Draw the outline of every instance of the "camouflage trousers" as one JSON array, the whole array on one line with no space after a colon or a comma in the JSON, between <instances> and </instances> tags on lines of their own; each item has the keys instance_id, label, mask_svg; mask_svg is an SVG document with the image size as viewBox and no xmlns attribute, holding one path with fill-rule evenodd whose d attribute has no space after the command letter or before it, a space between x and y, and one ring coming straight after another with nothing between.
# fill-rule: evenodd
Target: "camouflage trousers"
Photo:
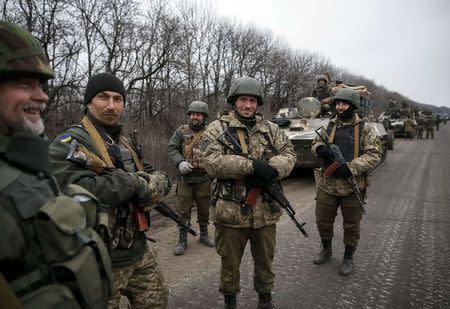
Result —
<instances>
[{"instance_id":1,"label":"camouflage trousers","mask_svg":"<svg viewBox=\"0 0 450 309\"><path fill-rule=\"evenodd\" d=\"M276 224L257 229L247 228L233 228L216 225L215 230L215 235L216 251L221 257L221 261L220 282L219 291L224 294L237 294L240 290L240 269L241 261L247 242L250 241L250 246L251 252L254 262L254 276L253 280L254 288L258 293L270 293L274 286L275 275L272 270L272 266L275 250Z\"/></svg>"},{"instance_id":2,"label":"camouflage trousers","mask_svg":"<svg viewBox=\"0 0 450 309\"><path fill-rule=\"evenodd\" d=\"M195 202L195 204L197 207L197 222L201 225L208 225L209 221L209 211L211 200L211 179L201 183L191 184L180 182L177 185L176 195L177 197L177 203L176 208L179 215L185 222L191 221L191 212Z\"/></svg>"},{"instance_id":3,"label":"camouflage trousers","mask_svg":"<svg viewBox=\"0 0 450 309\"><path fill-rule=\"evenodd\" d=\"M147 308L168 308L168 298L169 292L158 262L156 251L148 248L141 260L129 266L113 268L114 292L113 296L109 303L109 309L122 308L121 301L121 296L126 296L132 309Z\"/></svg>"},{"instance_id":4,"label":"camouflage trousers","mask_svg":"<svg viewBox=\"0 0 450 309\"><path fill-rule=\"evenodd\" d=\"M432 140L433 138L434 140L434 129L432 128L426 128L426 139L429 139L430 136Z\"/></svg>"},{"instance_id":5,"label":"camouflage trousers","mask_svg":"<svg viewBox=\"0 0 450 309\"><path fill-rule=\"evenodd\" d=\"M317 189L316 204L316 208L315 212L316 216L316 222L321 239L332 239L334 235L334 224L337 214L337 210L340 206L343 219L344 239L343 243L356 248L360 237L360 222L363 216L363 212L359 206L358 201L354 193L347 196L339 196L331 195L319 188Z\"/></svg>"}]
</instances>

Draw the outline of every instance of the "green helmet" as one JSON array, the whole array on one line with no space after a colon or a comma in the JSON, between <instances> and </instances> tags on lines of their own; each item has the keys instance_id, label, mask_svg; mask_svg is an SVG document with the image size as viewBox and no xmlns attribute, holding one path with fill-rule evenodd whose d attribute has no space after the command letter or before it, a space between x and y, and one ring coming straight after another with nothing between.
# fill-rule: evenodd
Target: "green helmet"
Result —
<instances>
[{"instance_id":1,"label":"green helmet","mask_svg":"<svg viewBox=\"0 0 450 309\"><path fill-rule=\"evenodd\" d=\"M0 77L8 77L12 75L33 75L44 81L54 77L53 71L50 66L47 58L44 53L40 44L29 32L15 24L7 21L0 21Z\"/></svg>"},{"instance_id":2,"label":"green helmet","mask_svg":"<svg viewBox=\"0 0 450 309\"><path fill-rule=\"evenodd\" d=\"M263 100L263 91L260 83L256 79L249 77L241 77L237 79L232 83L227 99L227 103L234 104L236 98L240 96L252 96L256 98L259 106L263 105L264 101Z\"/></svg>"},{"instance_id":3,"label":"green helmet","mask_svg":"<svg viewBox=\"0 0 450 309\"><path fill-rule=\"evenodd\" d=\"M340 101L345 102L351 105L356 109L360 108L359 107L359 102L360 102L358 93L356 93L353 89L349 88L344 88L339 90L338 90L334 97L333 98L332 104L336 105L336 101Z\"/></svg>"},{"instance_id":4,"label":"green helmet","mask_svg":"<svg viewBox=\"0 0 450 309\"><path fill-rule=\"evenodd\" d=\"M317 78L317 82L320 82L318 81L323 80L327 83L329 82L328 77L325 75L319 75Z\"/></svg>"},{"instance_id":5,"label":"green helmet","mask_svg":"<svg viewBox=\"0 0 450 309\"><path fill-rule=\"evenodd\" d=\"M205 102L199 101L193 101L189 106L187 112L188 115L193 112L201 113L206 117L210 116L209 115L209 110L208 106Z\"/></svg>"}]
</instances>

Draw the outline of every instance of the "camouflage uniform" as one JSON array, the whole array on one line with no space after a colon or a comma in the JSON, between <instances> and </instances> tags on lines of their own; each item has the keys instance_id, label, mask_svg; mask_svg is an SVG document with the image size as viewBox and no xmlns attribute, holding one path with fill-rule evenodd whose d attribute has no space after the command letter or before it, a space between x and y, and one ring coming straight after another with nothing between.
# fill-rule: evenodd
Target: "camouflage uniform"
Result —
<instances>
[{"instance_id":1,"label":"camouflage uniform","mask_svg":"<svg viewBox=\"0 0 450 309\"><path fill-rule=\"evenodd\" d=\"M214 247L214 242L208 236L209 211L211 198L211 178L206 172L201 154L200 146L205 128L208 111L207 104L199 101L193 101L188 110L188 116L192 112L202 113L204 118L202 124L194 125L190 119L189 124L183 125L176 129L169 142L167 149L168 155L174 166L179 167L180 163L187 162L192 166L191 171L183 174L180 171L177 173L178 181L176 193L177 197L177 211L181 219L186 223L190 224L192 207L197 206L197 222L199 223L201 232L200 241L208 246ZM183 254L187 247L187 229L180 227L180 236L179 241L175 250L175 255L179 255Z\"/></svg>"},{"instance_id":2,"label":"camouflage uniform","mask_svg":"<svg viewBox=\"0 0 450 309\"><path fill-rule=\"evenodd\" d=\"M353 254L357 246L360 236L360 223L363 214L358 202L357 197L347 179L353 177L364 198L368 182L367 175L368 171L379 163L382 153L381 143L373 126L361 120L355 112L360 97L352 90L347 88L338 91L333 99L333 103L340 102L350 104L350 108L332 118L329 123L327 129L322 129L321 136L330 136L328 141L339 147L347 163L339 165L338 169L328 177L324 171L333 163L324 143L318 135L312 143L312 153L323 158L323 167L314 171L317 190L316 201L316 221L322 243L323 249L314 260L314 264L321 264L327 261L332 253L331 243L334 235L333 228L338 209L340 206L343 218L345 252L340 271L342 275L349 275L353 270ZM355 140L360 141L355 146Z\"/></svg>"},{"instance_id":3,"label":"camouflage uniform","mask_svg":"<svg viewBox=\"0 0 450 309\"><path fill-rule=\"evenodd\" d=\"M429 139L430 136L432 140L433 138L434 140L434 131L435 121L433 115L430 113L425 116L424 122L426 133L426 139Z\"/></svg>"},{"instance_id":4,"label":"camouflage uniform","mask_svg":"<svg viewBox=\"0 0 450 309\"><path fill-rule=\"evenodd\" d=\"M195 134L199 132L201 136L203 135L204 127L200 131L195 131L188 125L183 125L176 130L169 141L168 148L169 158L176 167L180 162L185 161L189 162L193 167L193 171L184 175L177 173L178 178L177 193L177 210L181 218L186 222L191 221L191 211L194 205L194 200L197 207L197 220L200 225L208 225L209 219L210 193L210 186L211 178L205 171L200 149L201 137L193 146L188 158L183 158L183 150L190 142Z\"/></svg>"},{"instance_id":5,"label":"camouflage uniform","mask_svg":"<svg viewBox=\"0 0 450 309\"><path fill-rule=\"evenodd\" d=\"M87 116L101 136L102 141L110 154L115 169L105 169L106 173L96 166L88 166L92 160L105 167L98 147L88 132L84 124L79 124L71 127L53 141L50 147L50 154L55 175L63 186L72 183L78 184L96 195L102 203L108 205L110 217L112 236L112 246L111 255L115 288L116 293L110 302L110 308L118 308L120 296L124 295L128 297L133 308L166 308L168 304L168 289L159 266L156 253L148 248L145 233L136 229L133 205L136 198L136 186L135 182L137 167L133 159L133 153L139 153L133 146L133 152L127 148L126 144L131 145L130 141L121 135L121 126L107 127L102 125L88 112ZM168 184L168 177L156 171L148 164L141 161L143 157L139 154L139 159L145 172L150 178L148 185L152 193L151 202L155 206L160 198L167 194ZM88 159L86 163L78 164L67 159L73 140L78 143L77 149Z\"/></svg>"},{"instance_id":6,"label":"camouflage uniform","mask_svg":"<svg viewBox=\"0 0 450 309\"><path fill-rule=\"evenodd\" d=\"M249 130L237 117L235 111L230 112L222 112L217 120L211 123L204 134L208 145L205 151L205 167L209 174L215 178L213 182L213 204L211 208L211 215L216 227L215 239L216 243L216 250L222 259L222 264L220 278L220 291L225 294L235 294L240 291L239 278L239 268L246 243L250 240L252 254L255 264L254 287L259 294L268 293L273 289L275 275L272 270L272 264L275 248L275 224L281 215L281 208L272 209L269 205L269 200L260 196L248 214L243 213L242 207L249 188L246 188L244 180L246 176L253 173L252 161L250 158L260 159L265 156L271 143L278 154L272 153L269 160L270 165L276 168L280 179L288 176L295 164L296 157L291 143L277 125L264 119L260 116L256 116L256 124ZM245 138L248 145L249 153L247 157L231 154L216 140L226 127L231 128L241 128L245 133Z\"/></svg>"},{"instance_id":7,"label":"camouflage uniform","mask_svg":"<svg viewBox=\"0 0 450 309\"><path fill-rule=\"evenodd\" d=\"M20 112L29 100L42 107L48 101L48 97L42 90L40 84L53 77L53 73L38 41L28 32L13 23L0 21L0 224L2 231L0 235L0 287L1 293L0 307L9 308L106 308L111 291L111 263L106 246L94 229L99 228L106 232L107 227L99 223L101 215L97 211L98 201L92 194L77 186L70 186L66 196L62 194L52 174L48 153L48 142L40 133L15 123L11 125L3 113L5 109Z\"/></svg>"},{"instance_id":8,"label":"camouflage uniform","mask_svg":"<svg viewBox=\"0 0 450 309\"><path fill-rule=\"evenodd\" d=\"M405 139L408 138L412 139L414 135L414 126L415 126L414 122L411 118L407 118L404 123L405 131Z\"/></svg>"},{"instance_id":9,"label":"camouflage uniform","mask_svg":"<svg viewBox=\"0 0 450 309\"><path fill-rule=\"evenodd\" d=\"M424 122L424 119L422 115L419 115L417 119L417 138L419 139L423 139Z\"/></svg>"},{"instance_id":10,"label":"camouflage uniform","mask_svg":"<svg viewBox=\"0 0 450 309\"><path fill-rule=\"evenodd\" d=\"M322 239L331 239L333 236L333 227L338 208L340 205L344 221L344 244L356 247L360 236L360 222L362 218L362 211L359 206L356 198L349 183L344 179L332 176L330 177L323 176L323 168L319 168L314 171L317 189L316 206L316 217L319 233ZM362 131L361 144L362 154L357 158L349 161L348 165L352 174L356 177L356 182L361 192L365 192L367 183L367 174L368 170L376 166L381 158L381 144L374 128L369 123L364 123ZM360 117L356 116L348 122L344 122L337 118L331 119L328 128L328 134L334 124L337 126L336 133L336 139L342 130L348 127L354 127L357 122L361 123ZM312 150L314 154L317 147L324 144L317 136L312 145ZM338 145L342 150L346 146ZM325 130L322 130L322 135L325 136Z\"/></svg>"}]
</instances>

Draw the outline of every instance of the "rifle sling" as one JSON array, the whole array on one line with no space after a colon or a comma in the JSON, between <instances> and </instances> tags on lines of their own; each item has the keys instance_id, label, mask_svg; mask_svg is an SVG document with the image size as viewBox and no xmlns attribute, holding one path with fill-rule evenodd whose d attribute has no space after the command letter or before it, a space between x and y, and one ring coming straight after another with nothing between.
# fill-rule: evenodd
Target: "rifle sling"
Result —
<instances>
[{"instance_id":1,"label":"rifle sling","mask_svg":"<svg viewBox=\"0 0 450 309\"><path fill-rule=\"evenodd\" d=\"M202 138L204 130L196 132L193 136L192 139L188 145L183 149L183 156L185 160L189 160L188 159L192 152L194 144L199 140Z\"/></svg>"},{"instance_id":2,"label":"rifle sling","mask_svg":"<svg viewBox=\"0 0 450 309\"><path fill-rule=\"evenodd\" d=\"M244 135L243 128L237 128L237 133L239 140L240 146L241 144L242 153L243 155L247 155L249 154L247 144L246 144Z\"/></svg>"}]
</instances>

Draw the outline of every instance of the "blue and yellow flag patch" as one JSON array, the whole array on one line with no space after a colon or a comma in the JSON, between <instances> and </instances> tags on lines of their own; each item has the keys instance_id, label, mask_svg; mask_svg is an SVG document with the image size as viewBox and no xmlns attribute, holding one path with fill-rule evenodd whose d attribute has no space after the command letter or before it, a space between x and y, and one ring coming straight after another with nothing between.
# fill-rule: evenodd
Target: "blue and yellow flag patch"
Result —
<instances>
[{"instance_id":1,"label":"blue and yellow flag patch","mask_svg":"<svg viewBox=\"0 0 450 309\"><path fill-rule=\"evenodd\" d=\"M63 134L60 138L60 142L67 143L65 142L70 142L72 139L72 134L70 133L65 133L67 134Z\"/></svg>"}]
</instances>

